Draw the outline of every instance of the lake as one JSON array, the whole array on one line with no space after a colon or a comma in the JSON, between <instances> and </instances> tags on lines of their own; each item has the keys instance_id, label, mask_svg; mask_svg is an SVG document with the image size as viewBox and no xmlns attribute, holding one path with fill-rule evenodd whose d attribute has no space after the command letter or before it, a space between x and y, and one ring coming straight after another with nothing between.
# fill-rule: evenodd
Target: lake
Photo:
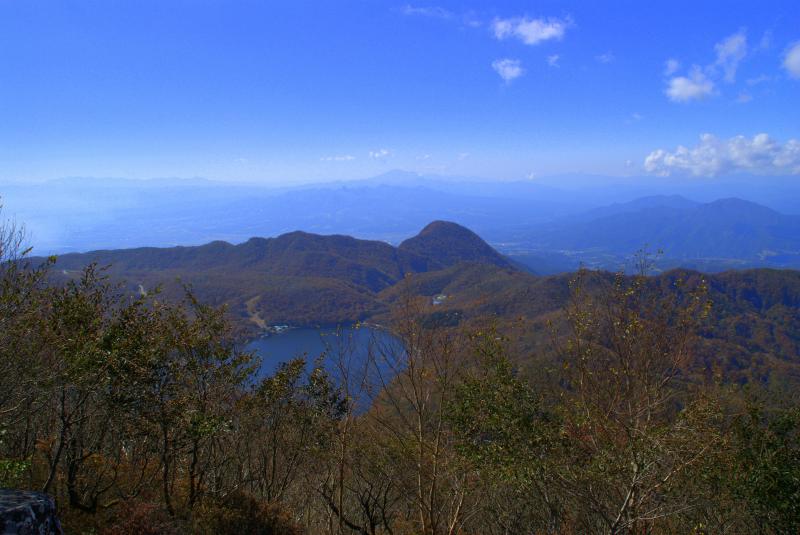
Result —
<instances>
[{"instance_id":1,"label":"lake","mask_svg":"<svg viewBox=\"0 0 800 535\"><path fill-rule=\"evenodd\" d=\"M311 366L316 359L322 357L322 363L335 378L340 376L338 362L346 360L353 369L362 369L369 359L371 354L393 355L398 357L402 355L402 346L399 341L386 331L378 328L362 326L347 326L349 327L319 329L309 328L290 329L279 334L274 334L254 340L247 345L245 349L253 351L261 358L262 362L259 376L265 376L273 374L281 364L298 357L305 357ZM392 366L387 365L384 358L377 358L378 368L384 374L391 370Z\"/></svg>"}]
</instances>

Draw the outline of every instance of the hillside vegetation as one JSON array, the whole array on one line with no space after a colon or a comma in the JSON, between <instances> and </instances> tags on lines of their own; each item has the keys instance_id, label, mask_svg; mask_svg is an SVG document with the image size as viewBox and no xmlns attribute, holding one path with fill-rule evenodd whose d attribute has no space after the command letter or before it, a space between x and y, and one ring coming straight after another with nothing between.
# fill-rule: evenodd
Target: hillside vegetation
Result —
<instances>
[{"instance_id":1,"label":"hillside vegetation","mask_svg":"<svg viewBox=\"0 0 800 535\"><path fill-rule=\"evenodd\" d=\"M538 277L518 269L471 232L452 223L435 222L397 248L378 242L297 233L235 245L218 242L199 247L99 252L41 261L24 257L16 232L0 235L0 484L54 494L68 531L119 535L156 533L381 534L674 533L678 532L793 533L799 529L800 416L794 395L800 379L800 272L756 270L708 276L684 269L646 277L651 260L641 255L637 276L585 270L569 275ZM271 374L260 373L257 356L241 350L239 324L262 329L268 320L338 322L352 317L379 320L398 344L372 343L366 359L356 359L349 341L338 335L327 344L327 368L312 355L288 361ZM154 292L149 285L178 277L192 284ZM234 315L208 302L233 305ZM115 262L107 270L91 262Z\"/></svg>"},{"instance_id":2,"label":"hillside vegetation","mask_svg":"<svg viewBox=\"0 0 800 535\"><path fill-rule=\"evenodd\" d=\"M288 324L297 326L336 325L365 321L387 322L390 310L409 295L424 297L430 301L437 296L443 296L433 313L451 323L471 325L491 317L525 326L515 333L515 343L521 351L536 352L538 360L548 353L549 336L543 327L568 303L571 274L540 277L527 272L496 251L474 233L455 223L436 221L396 247L385 243L342 236L322 236L297 231L271 239L253 238L239 245L216 242L197 247L149 248L64 255L58 258L56 276L70 278L91 262L110 266L108 272L117 280L125 281L131 291L163 285L164 295L178 300L186 283L201 298L217 306L226 304L238 323L252 336L265 324ZM800 271L760 269L702 275L695 271L679 269L653 276L650 285L666 290L676 280L704 280L708 284L712 315L698 348L697 373L721 373L728 381L794 384L800 379ZM600 273L596 276L608 279L612 275ZM667 199L684 207L684 201Z\"/></svg>"},{"instance_id":3,"label":"hillside vegetation","mask_svg":"<svg viewBox=\"0 0 800 535\"><path fill-rule=\"evenodd\" d=\"M145 248L61 255L58 262L59 276L69 278L91 263L109 267L108 273L116 279L125 281L132 290L162 285L166 294L177 298L182 291L182 285L189 283L202 298L216 304L227 304L239 318L249 318L255 310L266 323L287 323L295 325L341 324L364 320L386 311L385 303L379 298L379 292L416 273L436 271L464 261L514 269L511 263L472 232L454 223L435 222L425 228L417 237L406 240L398 248L382 242L357 239L345 236L322 236L295 231L272 239L253 238L239 245L217 242L195 247Z\"/></svg>"}]
</instances>

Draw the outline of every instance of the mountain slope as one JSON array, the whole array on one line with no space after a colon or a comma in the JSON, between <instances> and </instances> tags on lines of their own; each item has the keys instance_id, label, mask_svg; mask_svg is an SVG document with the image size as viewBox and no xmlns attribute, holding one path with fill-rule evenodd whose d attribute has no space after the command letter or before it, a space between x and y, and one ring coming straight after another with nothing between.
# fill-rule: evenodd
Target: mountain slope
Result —
<instances>
[{"instance_id":1,"label":"mountain slope","mask_svg":"<svg viewBox=\"0 0 800 535\"><path fill-rule=\"evenodd\" d=\"M476 234L469 230L455 223L443 221L435 221L426 226L418 235L402 242L398 248L403 253L414 255L428 259L440 267L449 267L461 262L469 262L494 265L499 267L513 269L511 262L497 252Z\"/></svg>"},{"instance_id":2,"label":"mountain slope","mask_svg":"<svg viewBox=\"0 0 800 535\"><path fill-rule=\"evenodd\" d=\"M627 213L633 213L656 208L668 208L681 210L695 208L701 204L679 195L654 195L652 196L641 197L628 202L620 203L614 203L610 205L594 209L579 215L574 219L589 221L598 219L604 217Z\"/></svg>"},{"instance_id":3,"label":"mountain slope","mask_svg":"<svg viewBox=\"0 0 800 535\"><path fill-rule=\"evenodd\" d=\"M662 249L666 257L674 259L723 259L739 261L747 265L773 265L779 267L800 265L800 216L788 216L752 202L731 198L699 205L672 199L667 202L639 201L625 206L616 206L588 213L601 216L579 221L569 221L529 234L530 243L539 249L552 250L590 251L620 255L629 255L646 245L655 249Z\"/></svg>"},{"instance_id":4,"label":"mountain slope","mask_svg":"<svg viewBox=\"0 0 800 535\"><path fill-rule=\"evenodd\" d=\"M712 308L696 345L692 367L695 376L717 376L726 381L742 383L753 381L772 384L778 387L796 388L800 383L800 271L763 269L736 271L707 275L684 269L670 271L650 278L649 286L667 294L675 290L675 282L679 279L690 285L702 278L706 281ZM535 277L523 272L511 272L488 265L462 265L445 270L414 275L404 288L390 287L379 295L389 305L401 298L403 292L424 296L447 295L446 299L432 309L431 316L457 318L462 324L480 326L489 321L502 327L509 340L525 358L519 365L529 370L532 375L539 376L557 359L553 346L553 336L567 331L561 311L568 303L571 295L569 287L574 274ZM613 283L613 274L606 272L591 272L585 290L590 294L597 290L600 282Z\"/></svg>"},{"instance_id":5,"label":"mountain slope","mask_svg":"<svg viewBox=\"0 0 800 535\"><path fill-rule=\"evenodd\" d=\"M512 265L474 233L454 223L436 222L428 226L417 236L406 241L403 246L396 248L384 242L365 240L339 235L324 236L295 231L275 238L254 238L237 245L219 241L200 246L161 248L143 248L66 254L58 258L57 269L60 276L72 276L92 261L108 268L113 279L126 281L132 290L163 285L166 294L175 297L187 282L203 298L217 304L228 303L236 315L251 319L253 323L329 324L352 322L379 312L385 308L377 293L394 285L408 274L438 270L464 262L488 265L514 271Z\"/></svg>"},{"instance_id":6,"label":"mountain slope","mask_svg":"<svg viewBox=\"0 0 800 535\"><path fill-rule=\"evenodd\" d=\"M345 236L323 236L299 232L294 232L270 239L253 238L242 244L234 245L224 242L214 242L200 246L161 248L145 248L91 252L80 254L69 254L59 257L59 268L64 269L78 269L89 262L112 266L112 272L119 274L135 272L175 271L189 274L221 269L229 273L252 272L264 275L333 278L377 291L398 281L404 275L404 265L414 263L410 254L404 263L395 248L382 242L361 240Z\"/></svg>"}]
</instances>

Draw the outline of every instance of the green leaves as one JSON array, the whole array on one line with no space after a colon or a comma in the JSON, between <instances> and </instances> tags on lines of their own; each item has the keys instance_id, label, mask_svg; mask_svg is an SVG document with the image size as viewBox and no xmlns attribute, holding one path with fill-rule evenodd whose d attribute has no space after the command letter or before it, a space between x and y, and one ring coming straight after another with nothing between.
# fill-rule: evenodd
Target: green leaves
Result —
<instances>
[{"instance_id":1,"label":"green leaves","mask_svg":"<svg viewBox=\"0 0 800 535\"><path fill-rule=\"evenodd\" d=\"M447 407L447 415L458 438L457 447L462 454L476 465L502 478L517 477L536 469L552 444L555 435L551 414L547 414L532 388L524 381L516 377L511 364L506 355L503 340L492 330L472 336L472 341L478 364L457 387L454 395Z\"/></svg>"},{"instance_id":2,"label":"green leaves","mask_svg":"<svg viewBox=\"0 0 800 535\"><path fill-rule=\"evenodd\" d=\"M737 465L733 475L733 484L736 492L747 504L749 510L763 529L777 533L797 533L800 529L800 410L796 407L770 414L757 407L750 407L747 414L738 418L734 426L734 446Z\"/></svg>"}]
</instances>

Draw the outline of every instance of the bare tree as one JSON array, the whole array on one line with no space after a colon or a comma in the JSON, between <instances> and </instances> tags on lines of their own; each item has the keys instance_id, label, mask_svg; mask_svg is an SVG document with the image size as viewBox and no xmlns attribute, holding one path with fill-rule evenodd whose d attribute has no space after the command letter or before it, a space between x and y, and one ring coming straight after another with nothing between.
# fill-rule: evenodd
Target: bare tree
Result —
<instances>
[{"instance_id":1,"label":"bare tree","mask_svg":"<svg viewBox=\"0 0 800 535\"><path fill-rule=\"evenodd\" d=\"M373 435L391 457L388 466L395 467L394 477L409 500L409 513L415 532L430 535L458 533L468 515L472 474L453 450L454 437L443 409L454 394L460 373L459 357L464 354L463 338L457 331L434 322L417 299L406 298L399 308L393 331L401 347L385 347L375 354L376 391L373 407L368 416L371 422Z\"/></svg>"},{"instance_id":2,"label":"bare tree","mask_svg":"<svg viewBox=\"0 0 800 535\"><path fill-rule=\"evenodd\" d=\"M691 496L682 496L677 489L680 478L714 446L713 434L709 431L714 407L701 397L691 396L687 386L678 383L691 358L696 326L709 307L703 279L690 284L676 277L669 282L673 287L664 292L645 276L647 264L642 262L639 274L632 278L617 274L610 283L603 275L594 276L591 289L586 283L590 273L582 270L573 283L573 298L565 313L570 330L565 344L561 347L565 373L564 435L567 441L566 456L560 470L560 482L573 499L572 509L580 513L578 520L588 530L618 534L646 532L656 522L681 513L692 506Z\"/></svg>"},{"instance_id":3,"label":"bare tree","mask_svg":"<svg viewBox=\"0 0 800 535\"><path fill-rule=\"evenodd\" d=\"M9 219L4 219L0 205L0 483L10 484L28 470L35 445L35 438L26 425L40 400L35 384L41 362L38 358L42 340L35 335L41 320L41 288L53 258L33 267L28 260L30 249L25 246L26 237L24 228ZM12 430L22 426L23 432L18 433Z\"/></svg>"}]
</instances>

